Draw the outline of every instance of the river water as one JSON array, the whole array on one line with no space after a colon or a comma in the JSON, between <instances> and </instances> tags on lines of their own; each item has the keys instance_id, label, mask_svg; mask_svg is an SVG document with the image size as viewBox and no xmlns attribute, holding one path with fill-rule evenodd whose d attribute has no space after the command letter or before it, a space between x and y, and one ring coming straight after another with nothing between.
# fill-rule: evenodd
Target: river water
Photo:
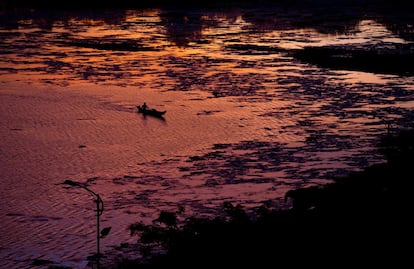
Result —
<instances>
[{"instance_id":1,"label":"river water","mask_svg":"<svg viewBox=\"0 0 414 269\"><path fill-rule=\"evenodd\" d=\"M0 178L0 268L47 268L50 264L85 269L88 265L87 257L96 251L96 223L94 198L84 189L62 184L67 179L80 182L101 196L105 206L100 222L101 227L112 227L110 234L101 240L101 252L108 252L123 242L134 242L138 239L129 235L128 225L138 220L149 224L161 210L175 210L182 206L186 215L208 216L217 212L224 201L240 204L248 208L282 198L287 190L305 186L326 184L335 176L340 176L383 160L377 149L378 139L392 126L407 125L403 122L412 115L414 82L411 76L325 68L297 60L291 53L307 46L340 46L354 48L392 48L413 42L407 32L396 28L396 18L371 9L358 8L327 13L320 9L246 7L219 9L172 9L65 11L29 10L2 13L0 33L0 146L1 157ZM135 106L144 102L155 108L168 111L163 119L138 114ZM403 20L400 25L411 27Z\"/></svg>"}]
</instances>

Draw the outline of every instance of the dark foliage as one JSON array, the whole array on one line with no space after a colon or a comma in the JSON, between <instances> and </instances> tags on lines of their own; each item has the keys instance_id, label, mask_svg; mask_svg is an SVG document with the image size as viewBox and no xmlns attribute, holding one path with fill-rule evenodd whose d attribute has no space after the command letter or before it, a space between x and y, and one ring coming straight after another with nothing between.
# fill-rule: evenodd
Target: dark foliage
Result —
<instances>
[{"instance_id":1,"label":"dark foliage","mask_svg":"<svg viewBox=\"0 0 414 269\"><path fill-rule=\"evenodd\" d=\"M402 0L318 0L241 0L220 0L198 1L177 0L173 1L169 0L120 0L116 1L104 0L98 0L65 2L53 0L39 0L35 1L31 0L0 0L0 7L11 8L17 7L56 8L64 9L73 8L79 9L80 8L96 9L103 8L136 8L149 7L147 8L162 7L182 8L191 7L227 7L231 6L238 7L246 5L269 5L306 7L313 6L324 6L328 5L333 6L362 5L363 6L371 4L379 5L382 4L390 4L404 6L411 6L410 1Z\"/></svg>"},{"instance_id":2,"label":"dark foliage","mask_svg":"<svg viewBox=\"0 0 414 269\"><path fill-rule=\"evenodd\" d=\"M372 166L362 171L353 173L345 178L338 178L332 183L321 188L313 187L294 190L287 193L286 199L292 199L292 207L285 210L274 210L261 206L254 215L249 214L240 206L234 206L228 202L223 205L224 214L213 219L197 218L188 219L182 226L177 227L175 213L162 212L157 222L152 225L133 224L130 231L141 234L143 243L160 244L165 247L167 253L154 255L142 262L124 262L120 268L157 268L167 266L253 266L258 269L265 265L271 267L308 265L306 266L355 266L355 264L368 266L411 263L410 245L413 238L413 227L412 215L414 202L412 192L413 188L412 167L414 155L414 130L402 131L398 136L387 135L380 144L389 162Z\"/></svg>"},{"instance_id":3,"label":"dark foliage","mask_svg":"<svg viewBox=\"0 0 414 269\"><path fill-rule=\"evenodd\" d=\"M412 45L408 44L397 48L388 49L383 51L376 49L352 49L341 47L307 47L304 49L293 53L295 57L303 61L315 64L321 67L326 68L361 71L377 73L400 75L401 76L414 76L414 57Z\"/></svg>"}]
</instances>

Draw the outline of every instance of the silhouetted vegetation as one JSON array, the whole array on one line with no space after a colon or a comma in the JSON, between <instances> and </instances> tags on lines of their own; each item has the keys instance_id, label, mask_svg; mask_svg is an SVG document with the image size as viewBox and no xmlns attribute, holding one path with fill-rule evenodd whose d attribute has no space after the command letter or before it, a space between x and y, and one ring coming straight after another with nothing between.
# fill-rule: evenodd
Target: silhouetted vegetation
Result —
<instances>
[{"instance_id":1,"label":"silhouetted vegetation","mask_svg":"<svg viewBox=\"0 0 414 269\"><path fill-rule=\"evenodd\" d=\"M307 62L312 63L324 68L361 71L377 73L391 74L403 76L414 76L414 46L411 44L402 44L398 47L392 44L383 44L384 48L360 48L338 47L307 47L294 53L294 56L299 59Z\"/></svg>"},{"instance_id":2,"label":"silhouetted vegetation","mask_svg":"<svg viewBox=\"0 0 414 269\"><path fill-rule=\"evenodd\" d=\"M265 4L270 5L274 4L281 5L295 5L302 6L331 4L353 4L351 5L360 4L366 5L371 3L380 4L384 3L405 4L410 1L400 0L321 0L258 0L254 1L250 0L221 0L199 1L191 2L183 0L177 0L173 1L165 0L121 0L117 1L103 0L93 0L81 2L77 1L73 2L64 2L53 0L40 0L36 1L26 0L1 0L0 4L4 6L17 6L40 7L48 7L52 6L68 8L69 7L108 7L148 7L171 6L200 6L223 5L259 4Z\"/></svg>"},{"instance_id":3,"label":"silhouetted vegetation","mask_svg":"<svg viewBox=\"0 0 414 269\"><path fill-rule=\"evenodd\" d=\"M141 250L145 258L138 261L124 260L117 264L117 268L155 268L167 266L247 266L251 265L255 268L266 265L273 267L305 265L309 266L320 265L336 267L356 264L370 266L391 263L394 267L410 261L411 254L409 246L413 235L413 224L412 215L414 202L412 193L413 183L411 166L414 162L414 130L403 130L397 135L388 132L379 145L386 158L386 163L375 165L341 178L336 178L334 182L321 187L312 187L293 190L286 193L286 200L291 201L291 207L284 209L273 209L264 205L249 214L241 205L223 204L223 214L212 219L195 217L188 219L180 226L177 221L179 212L161 212L160 217L150 225L135 223L130 226L131 234L138 235L144 246Z\"/></svg>"},{"instance_id":4,"label":"silhouetted vegetation","mask_svg":"<svg viewBox=\"0 0 414 269\"><path fill-rule=\"evenodd\" d=\"M190 41L198 41L203 42L201 30L213 21L203 20L198 14L190 13L196 9L209 10L219 12L232 9L238 11L245 21L251 23L252 30L266 31L307 28L312 28L322 33L335 34L341 33L348 34L354 31L362 19L370 19L380 22L391 31L405 40L414 40L414 32L412 26L414 18L414 4L408 1L390 0L377 1L373 0L270 0L261 0L257 1L245 0L210 1L189 3L183 0L173 1L162 0L150 1L136 1L132 0L112 1L61 2L53 0L41 0L37 1L21 0L0 0L0 24L11 29L18 27L18 21L31 19L33 24L48 30L55 21L62 21L66 23L73 18L102 20L109 24L115 24L124 19L126 9L157 8L161 10L162 23L166 26L170 38L180 46L185 46Z\"/></svg>"}]
</instances>

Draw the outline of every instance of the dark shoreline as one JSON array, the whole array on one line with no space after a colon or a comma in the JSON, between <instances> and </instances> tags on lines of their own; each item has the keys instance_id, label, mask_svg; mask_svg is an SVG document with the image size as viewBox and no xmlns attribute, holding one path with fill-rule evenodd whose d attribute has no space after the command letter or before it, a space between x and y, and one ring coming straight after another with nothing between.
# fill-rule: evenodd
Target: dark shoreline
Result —
<instances>
[{"instance_id":1,"label":"dark shoreline","mask_svg":"<svg viewBox=\"0 0 414 269\"><path fill-rule=\"evenodd\" d=\"M91 9L95 10L103 8L181 8L215 8L238 7L257 6L280 7L305 8L318 8L319 5L324 8L328 6L331 8L347 8L351 6L367 7L368 6L381 8L385 6L394 8L411 7L414 5L404 0L315 0L260 0L256 1L248 0L214 0L202 2L191 2L184 0L168 1L170 0L146 0L142 1L126 0L115 1L105 0L94 0L83 2L76 1L74 2L64 2L53 0L40 0L36 1L26 0L0 0L0 9L5 8L44 8L67 9Z\"/></svg>"},{"instance_id":2,"label":"dark shoreline","mask_svg":"<svg viewBox=\"0 0 414 269\"><path fill-rule=\"evenodd\" d=\"M102 268L163 268L167 266L192 266L196 265L213 266L222 265L241 266L290 265L322 266L367 265L371 266L391 264L395 266L409 262L411 254L408 247L412 239L414 222L411 215L414 204L411 193L414 183L410 176L414 159L414 130L402 130L398 135L385 135L380 144L380 148L388 162L368 167L362 171L352 173L348 176L334 179L334 182L321 187L302 188L290 191L286 195L286 199L291 201L291 207L286 209L274 209L265 204L257 209L254 214L247 213L241 205L223 204L223 214L212 219L200 218L189 218L182 224L177 223L178 212L161 212L159 217L150 225L135 223L130 226L131 234L139 236L142 246L134 250L144 255L144 259L135 260L125 259L113 260ZM159 254L160 245L167 250L165 254Z\"/></svg>"},{"instance_id":3,"label":"dark shoreline","mask_svg":"<svg viewBox=\"0 0 414 269\"><path fill-rule=\"evenodd\" d=\"M373 46L366 48L362 47L356 48L349 46L306 47L293 53L294 57L302 61L316 65L322 68L327 68L337 70L346 70L359 71L382 74L398 75L403 77L414 76L414 46L412 43L395 45L396 44L387 44L383 43L384 48L376 48Z\"/></svg>"}]
</instances>

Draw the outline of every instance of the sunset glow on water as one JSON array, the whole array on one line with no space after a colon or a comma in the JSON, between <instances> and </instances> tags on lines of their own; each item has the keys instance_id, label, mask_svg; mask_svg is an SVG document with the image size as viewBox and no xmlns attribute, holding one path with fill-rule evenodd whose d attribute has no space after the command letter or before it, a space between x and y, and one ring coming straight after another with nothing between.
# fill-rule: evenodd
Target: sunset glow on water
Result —
<instances>
[{"instance_id":1,"label":"sunset glow on water","mask_svg":"<svg viewBox=\"0 0 414 269\"><path fill-rule=\"evenodd\" d=\"M0 26L0 134L1 142L0 195L1 199L0 268L29 268L34 259L51 260L54 264L76 268L87 268L87 256L95 252L95 216L93 198L84 189L61 185L67 179L84 183L101 195L106 207L101 219L102 227L112 226L111 234L101 242L102 251L108 251L123 242L134 242L138 239L129 235L128 225L136 221L151 222L161 210L173 210L182 205L187 215L209 216L217 212L224 201L240 204L248 208L260 205L264 201L278 201L288 190L304 186L326 184L332 178L383 160L376 147L379 137L385 133L388 120L395 124L411 113L414 85L413 77L356 70L335 70L321 67L301 61L292 56L293 51L309 46L332 46L377 47L384 50L410 42L391 30L374 16L358 16L322 24L307 21L309 14L255 9L238 9L225 11L155 9L151 10L125 10L97 13L84 12L36 13L15 18ZM163 119L138 114L136 106L144 102L155 109L168 111Z\"/></svg>"}]
</instances>

